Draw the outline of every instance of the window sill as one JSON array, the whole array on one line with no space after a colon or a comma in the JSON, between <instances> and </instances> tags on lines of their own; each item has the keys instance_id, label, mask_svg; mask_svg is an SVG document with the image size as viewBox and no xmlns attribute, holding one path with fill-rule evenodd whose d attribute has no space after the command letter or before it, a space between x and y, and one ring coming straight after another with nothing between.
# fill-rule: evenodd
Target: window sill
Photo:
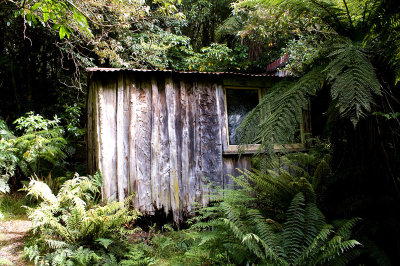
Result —
<instances>
[{"instance_id":1,"label":"window sill","mask_svg":"<svg viewBox=\"0 0 400 266\"><path fill-rule=\"evenodd\" d=\"M245 146L243 150L239 149L239 145L228 145L227 149L222 153L225 155L248 154L254 154L258 152L261 145L257 144L252 144ZM305 145L302 143L295 143L293 144L275 144L274 147L274 152L293 152L302 151L306 150Z\"/></svg>"}]
</instances>

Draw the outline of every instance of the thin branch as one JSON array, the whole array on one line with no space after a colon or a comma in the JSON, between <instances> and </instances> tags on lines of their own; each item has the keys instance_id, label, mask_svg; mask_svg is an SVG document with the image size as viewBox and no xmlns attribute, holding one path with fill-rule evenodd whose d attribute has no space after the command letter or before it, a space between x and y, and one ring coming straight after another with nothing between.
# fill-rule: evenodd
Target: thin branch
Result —
<instances>
[{"instance_id":1,"label":"thin branch","mask_svg":"<svg viewBox=\"0 0 400 266\"><path fill-rule=\"evenodd\" d=\"M342 0L345 6L347 15L350 23L351 28L352 28L353 31L354 29L354 27L353 22L351 18L351 17L347 4L346 0Z\"/></svg>"},{"instance_id":2,"label":"thin branch","mask_svg":"<svg viewBox=\"0 0 400 266\"><path fill-rule=\"evenodd\" d=\"M102 24L97 24L99 23L93 20L84 12L77 6L72 2L70 0L66 0L66 2L70 4L70 5L81 13L84 17L88 19L92 22L97 25L101 25Z\"/></svg>"},{"instance_id":3,"label":"thin branch","mask_svg":"<svg viewBox=\"0 0 400 266\"><path fill-rule=\"evenodd\" d=\"M33 45L32 41L28 36L27 38L26 31L26 18L24 14L23 19L23 26L24 24L23 35L24 39L28 39L30 42L31 46Z\"/></svg>"}]
</instances>

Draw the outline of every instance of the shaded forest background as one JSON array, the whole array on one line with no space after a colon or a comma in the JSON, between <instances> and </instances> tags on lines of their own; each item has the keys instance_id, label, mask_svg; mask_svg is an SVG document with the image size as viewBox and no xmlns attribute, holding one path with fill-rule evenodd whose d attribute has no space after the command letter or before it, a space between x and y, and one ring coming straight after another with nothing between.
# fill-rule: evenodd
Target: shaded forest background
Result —
<instances>
[{"instance_id":1,"label":"shaded forest background","mask_svg":"<svg viewBox=\"0 0 400 266\"><path fill-rule=\"evenodd\" d=\"M86 150L84 130L86 123L86 67L105 67L265 73L267 65L285 55L289 54L289 61L282 69L289 72L293 78L277 85L254 112L244 121L250 125L257 124L249 136L258 136L255 141L263 143L266 151L271 140L284 143L291 137L286 134L292 132L301 111L310 105L313 134L311 139L317 148L324 147L323 155L329 154L330 173L325 177L323 193L318 194L318 206L328 220L361 218L354 231L355 236L375 256L399 264L400 208L399 100L400 56L400 7L396 1L315 1L209 0L105 1L2 1L0 3L0 118L15 132L21 131L13 121L30 111L51 119L57 113L69 144L61 163L51 169L51 175L60 176L65 172L86 174L85 164ZM9 184L15 188L28 177L25 171L17 169ZM276 103L277 107L270 118L259 117L264 103ZM369 254L363 253L355 262L370 263ZM245 133L242 141L248 141ZM49 175L43 169L41 175Z\"/></svg>"}]
</instances>

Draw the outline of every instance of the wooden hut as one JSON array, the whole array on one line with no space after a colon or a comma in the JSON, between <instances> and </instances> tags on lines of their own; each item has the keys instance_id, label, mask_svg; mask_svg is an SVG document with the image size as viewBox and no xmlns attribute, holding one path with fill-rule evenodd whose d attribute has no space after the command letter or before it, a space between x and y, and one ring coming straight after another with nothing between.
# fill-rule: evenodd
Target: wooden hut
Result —
<instances>
[{"instance_id":1,"label":"wooden hut","mask_svg":"<svg viewBox=\"0 0 400 266\"><path fill-rule=\"evenodd\" d=\"M92 68L88 70L89 77L88 110L88 163L90 172L101 171L103 178L103 198L122 200L131 193L136 193L135 205L142 213L152 214L159 209L172 214L177 223L184 214L191 211L194 202L208 203L206 182L212 182L213 185L226 188L232 183L230 176L237 174L235 168L251 168L251 154L256 149L256 145L250 145L243 155L239 156L234 134L237 123L251 107L257 104L262 94L279 79L273 75L256 75L225 73L212 73Z\"/></svg>"}]
</instances>

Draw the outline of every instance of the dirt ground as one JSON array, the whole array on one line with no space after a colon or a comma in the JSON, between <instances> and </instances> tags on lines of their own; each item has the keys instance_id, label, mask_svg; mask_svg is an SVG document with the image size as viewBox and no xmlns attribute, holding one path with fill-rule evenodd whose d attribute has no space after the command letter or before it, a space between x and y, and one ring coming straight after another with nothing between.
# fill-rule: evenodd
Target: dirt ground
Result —
<instances>
[{"instance_id":1,"label":"dirt ground","mask_svg":"<svg viewBox=\"0 0 400 266\"><path fill-rule=\"evenodd\" d=\"M6 259L14 263L12 264L17 266L22 265L30 265L22 259L23 249L23 239L26 233L31 227L31 221L22 219L16 219L12 220L0 221L0 258Z\"/></svg>"}]
</instances>

